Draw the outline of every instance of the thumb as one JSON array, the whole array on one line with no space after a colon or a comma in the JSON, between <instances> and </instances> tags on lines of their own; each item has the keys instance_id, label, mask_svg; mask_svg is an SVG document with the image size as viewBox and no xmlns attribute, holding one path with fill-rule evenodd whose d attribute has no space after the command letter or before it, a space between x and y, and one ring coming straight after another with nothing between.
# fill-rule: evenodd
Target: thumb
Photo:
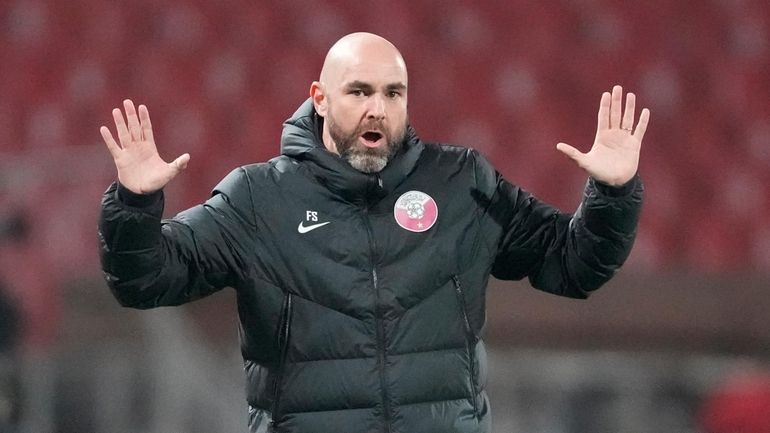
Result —
<instances>
[{"instance_id":1,"label":"thumb","mask_svg":"<svg viewBox=\"0 0 770 433\"><path fill-rule=\"evenodd\" d=\"M172 162L169 164L178 172L184 170L187 166L188 163L190 159L190 154L186 153L177 158Z\"/></svg>"},{"instance_id":2,"label":"thumb","mask_svg":"<svg viewBox=\"0 0 770 433\"><path fill-rule=\"evenodd\" d=\"M557 149L571 159L579 164L585 155L581 152L575 148L565 143L561 142L556 145Z\"/></svg>"}]
</instances>

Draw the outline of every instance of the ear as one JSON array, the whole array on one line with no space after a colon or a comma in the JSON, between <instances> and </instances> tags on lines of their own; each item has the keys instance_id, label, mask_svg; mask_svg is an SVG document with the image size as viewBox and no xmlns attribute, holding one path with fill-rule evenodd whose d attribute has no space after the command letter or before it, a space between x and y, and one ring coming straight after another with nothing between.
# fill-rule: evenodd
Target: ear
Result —
<instances>
[{"instance_id":1,"label":"ear","mask_svg":"<svg viewBox=\"0 0 770 433\"><path fill-rule=\"evenodd\" d=\"M322 84L318 81L314 81L311 85L310 90L310 97L312 98L314 106L316 111L321 117L325 117L328 109L328 100L324 92Z\"/></svg>"}]
</instances>

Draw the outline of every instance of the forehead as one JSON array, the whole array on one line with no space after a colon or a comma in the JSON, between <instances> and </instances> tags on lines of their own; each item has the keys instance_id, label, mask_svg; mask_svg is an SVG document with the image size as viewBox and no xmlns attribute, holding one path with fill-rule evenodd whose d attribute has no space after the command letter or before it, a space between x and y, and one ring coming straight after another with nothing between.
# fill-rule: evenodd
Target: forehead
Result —
<instances>
[{"instance_id":1,"label":"forehead","mask_svg":"<svg viewBox=\"0 0 770 433\"><path fill-rule=\"evenodd\" d=\"M407 77L405 69L402 65L391 62L359 62L350 64L340 70L339 83L341 87L352 82L357 81L364 82L375 86L399 83L407 85Z\"/></svg>"}]
</instances>

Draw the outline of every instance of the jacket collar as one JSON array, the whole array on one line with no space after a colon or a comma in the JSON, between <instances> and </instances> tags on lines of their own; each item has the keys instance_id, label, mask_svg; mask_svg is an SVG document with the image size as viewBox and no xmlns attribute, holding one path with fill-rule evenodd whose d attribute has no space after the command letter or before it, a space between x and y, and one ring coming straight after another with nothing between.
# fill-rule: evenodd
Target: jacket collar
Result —
<instances>
[{"instance_id":1,"label":"jacket collar","mask_svg":"<svg viewBox=\"0 0 770 433\"><path fill-rule=\"evenodd\" d=\"M381 172L372 174L363 173L355 169L346 161L337 155L327 151L322 140L323 118L316 113L311 99L307 99L299 108L284 124L281 140L281 154L308 163L307 166L319 182L346 200L357 204L372 205L391 193L409 174L414 168L423 148L413 128L408 126L404 144L402 148Z\"/></svg>"}]
</instances>

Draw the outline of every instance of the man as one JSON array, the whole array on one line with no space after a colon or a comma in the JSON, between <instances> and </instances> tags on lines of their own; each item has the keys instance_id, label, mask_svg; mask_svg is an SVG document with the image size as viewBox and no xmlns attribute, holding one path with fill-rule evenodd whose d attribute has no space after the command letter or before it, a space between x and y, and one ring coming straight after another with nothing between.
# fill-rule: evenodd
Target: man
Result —
<instances>
[{"instance_id":1,"label":"man","mask_svg":"<svg viewBox=\"0 0 770 433\"><path fill-rule=\"evenodd\" d=\"M480 336L485 320L485 290L490 274L502 279L529 278L534 287L560 295L583 298L610 278L630 253L641 203L641 185L636 174L641 143L650 113L644 109L634 131L634 94L628 94L624 113L620 86L602 96L596 142L586 155L561 142L557 147L585 169L590 177L581 206L574 215L561 214L505 180L474 150L421 142L407 120L408 75L403 58L393 45L377 35L357 33L343 37L329 50L318 81L311 83L310 97L284 125L281 156L270 161L238 168L220 182L209 201L162 222L162 188L185 167L190 158L186 153L168 164L157 155L147 108L124 100L125 118L119 109L112 110L120 144L105 126L100 130L118 168L118 181L104 195L100 227L103 265L107 281L121 305L139 308L183 304L228 286L237 292L241 347L246 369L250 432L337 432L491 432L490 411L484 388L487 374L484 344Z\"/></svg>"}]
</instances>

